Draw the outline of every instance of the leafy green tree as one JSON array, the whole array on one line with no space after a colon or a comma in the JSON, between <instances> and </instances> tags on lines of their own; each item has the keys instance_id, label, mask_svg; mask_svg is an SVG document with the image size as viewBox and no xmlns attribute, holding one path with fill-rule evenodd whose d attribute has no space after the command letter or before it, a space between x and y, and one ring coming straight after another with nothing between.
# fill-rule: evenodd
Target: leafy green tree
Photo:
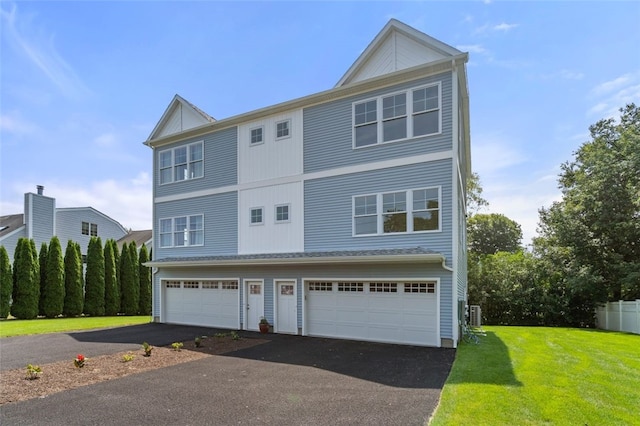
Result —
<instances>
[{"instance_id":1,"label":"leafy green tree","mask_svg":"<svg viewBox=\"0 0 640 426\"><path fill-rule=\"evenodd\" d=\"M482 188L479 175L476 173L472 173L467 180L467 185L466 200L467 212L470 214L476 214L482 209L489 206L488 201L482 197L483 188Z\"/></svg>"},{"instance_id":2,"label":"leafy green tree","mask_svg":"<svg viewBox=\"0 0 640 426\"><path fill-rule=\"evenodd\" d=\"M522 249L520 244L522 239L522 233L521 226L516 222L501 214L491 213L493 214L477 214L468 219L467 226L467 235L469 251L479 254L494 254L500 251L507 252L515 252Z\"/></svg>"},{"instance_id":3,"label":"leafy green tree","mask_svg":"<svg viewBox=\"0 0 640 426\"><path fill-rule=\"evenodd\" d=\"M47 264L48 248L47 243L43 242L40 249L39 256L39 263L40 281L39 283L40 287L39 310L39 315L44 316L44 297L46 284L47 268Z\"/></svg>"},{"instance_id":4,"label":"leafy green tree","mask_svg":"<svg viewBox=\"0 0 640 426\"><path fill-rule=\"evenodd\" d=\"M43 290L42 305L43 313L46 317L51 318L61 315L63 311L65 291L64 270L64 266L61 246L58 237L53 236L50 241L46 263L46 273L45 286Z\"/></svg>"},{"instance_id":5,"label":"leafy green tree","mask_svg":"<svg viewBox=\"0 0 640 426\"><path fill-rule=\"evenodd\" d=\"M140 284L139 295L139 315L151 315L152 307L152 294L151 273L150 268L143 264L149 260L146 247L143 243L139 252L139 280Z\"/></svg>"},{"instance_id":6,"label":"leafy green tree","mask_svg":"<svg viewBox=\"0 0 640 426\"><path fill-rule=\"evenodd\" d=\"M103 316L105 313L105 261L100 237L91 237L88 247L87 254L87 264L85 276L85 292L84 313L93 316Z\"/></svg>"},{"instance_id":7,"label":"leafy green tree","mask_svg":"<svg viewBox=\"0 0 640 426\"><path fill-rule=\"evenodd\" d=\"M82 263L79 244L69 240L65 252L64 262L65 272L64 276L65 282L65 292L63 308L63 315L71 317L81 315L83 311L84 293L82 273Z\"/></svg>"},{"instance_id":8,"label":"leafy green tree","mask_svg":"<svg viewBox=\"0 0 640 426\"><path fill-rule=\"evenodd\" d=\"M539 244L550 245L566 251L569 270L565 272L565 284L570 287L572 294L578 294L591 304L588 308L590 312L599 304L608 300L633 299L640 297L640 110L634 103L622 108L619 121L612 119L601 120L590 128L591 140L585 143L575 152L573 160L562 164L559 185L563 195L562 200L553 204L549 209L540 209Z\"/></svg>"},{"instance_id":9,"label":"leafy green tree","mask_svg":"<svg viewBox=\"0 0 640 426\"><path fill-rule=\"evenodd\" d=\"M114 254L114 246L117 251L117 246L114 239L110 239L106 241L104 249L105 269L105 314L112 316L117 315L120 309L120 297Z\"/></svg>"},{"instance_id":10,"label":"leafy green tree","mask_svg":"<svg viewBox=\"0 0 640 426\"><path fill-rule=\"evenodd\" d=\"M11 314L15 317L21 319L32 319L37 317L38 311L40 287L39 280L39 271L37 259L37 253L35 250L35 242L26 238L20 238L17 244L14 267L14 275L15 279L14 286L15 289L13 303L11 307Z\"/></svg>"},{"instance_id":11,"label":"leafy green tree","mask_svg":"<svg viewBox=\"0 0 640 426\"><path fill-rule=\"evenodd\" d=\"M139 287L139 283L136 272L136 262L132 259L132 255L129 244L123 244L122 251L120 258L121 262L121 269L120 267L122 289L121 300L121 311L127 315L135 315L138 313L139 303L138 295Z\"/></svg>"},{"instance_id":12,"label":"leafy green tree","mask_svg":"<svg viewBox=\"0 0 640 426\"><path fill-rule=\"evenodd\" d=\"M8 254L5 247L0 245L0 318L7 318L10 312L10 306L13 287L13 280L11 264Z\"/></svg>"}]
</instances>

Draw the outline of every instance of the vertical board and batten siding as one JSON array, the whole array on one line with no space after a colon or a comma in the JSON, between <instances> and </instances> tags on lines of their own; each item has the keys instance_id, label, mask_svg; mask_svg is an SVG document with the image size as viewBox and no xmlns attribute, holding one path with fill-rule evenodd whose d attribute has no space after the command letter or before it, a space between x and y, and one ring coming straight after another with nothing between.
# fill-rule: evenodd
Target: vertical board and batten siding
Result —
<instances>
[{"instance_id":1,"label":"vertical board and batten siding","mask_svg":"<svg viewBox=\"0 0 640 426\"><path fill-rule=\"evenodd\" d=\"M201 190L224 187L237 184L237 127L232 127L202 136L175 143L155 149L153 153L154 193L155 197L169 196ZM203 148L204 167L203 177L159 185L159 152L193 143L204 141Z\"/></svg>"},{"instance_id":2,"label":"vertical board and batten siding","mask_svg":"<svg viewBox=\"0 0 640 426\"><path fill-rule=\"evenodd\" d=\"M303 203L303 185L301 181L292 183L244 190L239 192L239 239L238 254L263 253L304 252ZM289 204L289 222L275 223L275 205ZM250 220L250 210L255 207L263 207L263 225L251 225Z\"/></svg>"},{"instance_id":3,"label":"vertical board and batten siding","mask_svg":"<svg viewBox=\"0 0 640 426\"><path fill-rule=\"evenodd\" d=\"M97 230L103 246L107 239L112 239L117 240L126 235L126 230L117 222L91 208L62 208L57 210L56 215L56 234L59 238L64 254L68 241L71 240L80 244L82 254L87 254L87 250L91 235L82 235L82 222L92 223L97 225Z\"/></svg>"},{"instance_id":4,"label":"vertical board and batten siding","mask_svg":"<svg viewBox=\"0 0 640 426\"><path fill-rule=\"evenodd\" d=\"M156 230L153 254L154 260L159 260L164 258L173 257L207 256L216 255L230 255L237 254L237 191L201 197L185 200L156 203L155 208L154 226ZM199 246L160 248L159 243L160 219L194 215L204 215L204 245Z\"/></svg>"},{"instance_id":5,"label":"vertical board and batten siding","mask_svg":"<svg viewBox=\"0 0 640 426\"><path fill-rule=\"evenodd\" d=\"M27 237L34 240L38 251L43 242L48 244L55 232L55 199L48 197L31 193L26 193L24 201L24 222L26 225L26 231Z\"/></svg>"},{"instance_id":6,"label":"vertical board and batten siding","mask_svg":"<svg viewBox=\"0 0 640 426\"><path fill-rule=\"evenodd\" d=\"M331 102L304 109L304 172L308 173L335 168L391 159L450 150L453 148L452 139L452 91L451 72L437 75ZM354 149L352 135L353 131L352 112L353 102L441 81L442 100L441 98L442 114L441 133L433 136L418 137L396 142L392 142Z\"/></svg>"},{"instance_id":7,"label":"vertical board and batten siding","mask_svg":"<svg viewBox=\"0 0 640 426\"><path fill-rule=\"evenodd\" d=\"M244 326L243 281L252 279L264 280L264 315L273 324L275 319L273 286L274 280L283 279L296 280L297 308L297 325L300 330L303 324L303 280L330 279L369 279L373 280L386 279L397 279L416 280L436 278L440 280L440 332L441 338L452 338L452 323L451 319L452 311L452 281L451 273L442 269L438 264L425 263L421 264L390 264L353 265L338 264L330 265L296 265L288 266L280 265L266 266L218 267L170 268L161 268L155 276L154 282L153 315L157 318L160 314L160 283L162 279L239 279L240 295L239 293L241 322Z\"/></svg>"},{"instance_id":8,"label":"vertical board and batten siding","mask_svg":"<svg viewBox=\"0 0 640 426\"><path fill-rule=\"evenodd\" d=\"M405 248L420 246L442 254L446 257L448 266L452 267L452 210L451 159L430 162L306 181L304 194L305 198L305 216L304 225L305 251L355 250L360 249ZM353 196L415 189L441 186L441 231L391 235L353 236Z\"/></svg>"},{"instance_id":9,"label":"vertical board and batten siding","mask_svg":"<svg viewBox=\"0 0 640 426\"><path fill-rule=\"evenodd\" d=\"M300 175L303 170L302 164L303 158L303 133L302 110L298 109L273 116L257 121L240 125L238 129L238 183L247 183L287 176ZM290 136L276 140L276 123L290 119ZM263 126L263 143L251 145L251 129Z\"/></svg>"},{"instance_id":10,"label":"vertical board and batten siding","mask_svg":"<svg viewBox=\"0 0 640 426\"><path fill-rule=\"evenodd\" d=\"M158 138L176 133L208 123L203 117L190 108L185 108L183 104L179 103L169 118L155 137Z\"/></svg>"}]
</instances>

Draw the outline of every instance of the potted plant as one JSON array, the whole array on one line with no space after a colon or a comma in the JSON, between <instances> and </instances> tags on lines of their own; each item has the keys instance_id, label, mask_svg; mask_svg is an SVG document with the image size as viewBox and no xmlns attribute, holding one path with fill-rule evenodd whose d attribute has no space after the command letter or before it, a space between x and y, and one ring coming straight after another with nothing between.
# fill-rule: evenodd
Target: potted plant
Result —
<instances>
[{"instance_id":1,"label":"potted plant","mask_svg":"<svg viewBox=\"0 0 640 426\"><path fill-rule=\"evenodd\" d=\"M267 319L264 316L260 319L259 323L259 327L260 333L265 334L269 332L270 325Z\"/></svg>"}]
</instances>

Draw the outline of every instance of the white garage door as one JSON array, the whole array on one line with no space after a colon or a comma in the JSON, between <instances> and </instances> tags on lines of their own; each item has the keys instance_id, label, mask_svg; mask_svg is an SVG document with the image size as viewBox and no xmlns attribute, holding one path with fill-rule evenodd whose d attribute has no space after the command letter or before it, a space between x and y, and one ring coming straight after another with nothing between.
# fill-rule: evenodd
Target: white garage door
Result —
<instances>
[{"instance_id":1,"label":"white garage door","mask_svg":"<svg viewBox=\"0 0 640 426\"><path fill-rule=\"evenodd\" d=\"M412 282L389 282L383 281L373 282L311 281L306 283L307 303L306 310L307 334L314 336L334 337L360 340L433 346L440 346L438 335L437 285L436 281Z\"/></svg>"},{"instance_id":2,"label":"white garage door","mask_svg":"<svg viewBox=\"0 0 640 426\"><path fill-rule=\"evenodd\" d=\"M165 314L163 321L169 323L228 328L238 328L239 320L239 310L238 281L234 280L221 281L215 280L169 280L163 282Z\"/></svg>"}]
</instances>

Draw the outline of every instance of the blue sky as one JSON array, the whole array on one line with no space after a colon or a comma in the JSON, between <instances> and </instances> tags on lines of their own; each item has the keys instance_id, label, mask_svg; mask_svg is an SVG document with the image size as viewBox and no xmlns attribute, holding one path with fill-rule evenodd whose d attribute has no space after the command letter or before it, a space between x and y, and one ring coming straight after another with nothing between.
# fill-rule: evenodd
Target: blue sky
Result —
<instances>
[{"instance_id":1,"label":"blue sky","mask_svg":"<svg viewBox=\"0 0 640 426\"><path fill-rule=\"evenodd\" d=\"M151 150L142 145L176 92L218 120L331 88L391 17L396 18L448 44L470 53L469 74L473 171L479 172L490 212L503 213L522 225L526 244L535 234L539 208L561 198L556 179L561 166L589 136L588 127L602 118L617 116L617 109L630 102L640 103L640 2L178 2L1 2L0 125L0 214L22 213L23 194L44 184L45 194L57 198L57 207L94 206L131 229L151 228Z\"/></svg>"}]
</instances>

